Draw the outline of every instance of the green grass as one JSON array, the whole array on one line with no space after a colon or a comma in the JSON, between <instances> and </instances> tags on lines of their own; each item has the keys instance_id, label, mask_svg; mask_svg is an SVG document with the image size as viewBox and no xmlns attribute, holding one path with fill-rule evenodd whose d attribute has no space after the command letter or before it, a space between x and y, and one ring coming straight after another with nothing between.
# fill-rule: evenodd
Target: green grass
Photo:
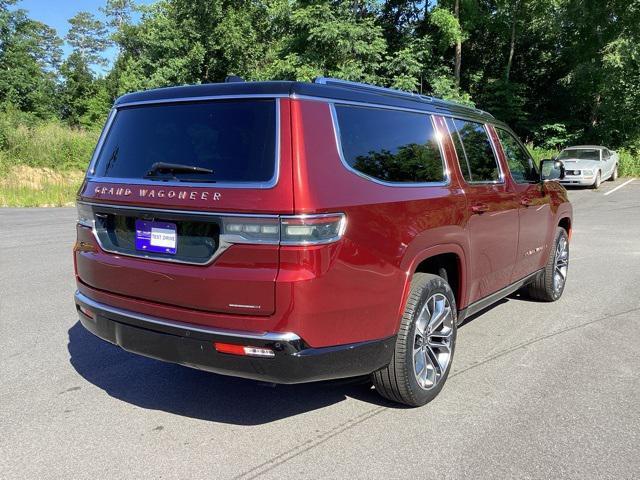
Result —
<instances>
[{"instance_id":1,"label":"green grass","mask_svg":"<svg viewBox=\"0 0 640 480\"><path fill-rule=\"evenodd\" d=\"M22 207L70 205L74 203L76 193L82 181L83 173L90 159L100 131L96 129L90 130L70 127L56 120L45 121L13 110L0 111L0 206Z\"/></svg>"},{"instance_id":2,"label":"green grass","mask_svg":"<svg viewBox=\"0 0 640 480\"><path fill-rule=\"evenodd\" d=\"M69 127L58 121L39 121L29 124L22 123L11 115L5 116L0 113L0 149L3 153L2 161L6 166L25 165L31 167L46 167L57 171L76 170L84 170L91 156L99 135L99 130L87 130Z\"/></svg>"},{"instance_id":3,"label":"green grass","mask_svg":"<svg viewBox=\"0 0 640 480\"><path fill-rule=\"evenodd\" d=\"M81 183L52 183L44 183L41 187L37 189L22 185L18 185L0 186L0 206L9 207L41 207L68 206L73 205L76 193Z\"/></svg>"},{"instance_id":4,"label":"green grass","mask_svg":"<svg viewBox=\"0 0 640 480\"><path fill-rule=\"evenodd\" d=\"M640 152L638 152L634 155L629 151L625 149L618 150L620 159L619 166L619 176L627 176L640 177Z\"/></svg>"},{"instance_id":5,"label":"green grass","mask_svg":"<svg viewBox=\"0 0 640 480\"><path fill-rule=\"evenodd\" d=\"M84 175L83 170L55 170L44 167L31 167L24 165L11 165L5 159L5 154L0 151L0 207L64 206L73 204Z\"/></svg>"}]
</instances>

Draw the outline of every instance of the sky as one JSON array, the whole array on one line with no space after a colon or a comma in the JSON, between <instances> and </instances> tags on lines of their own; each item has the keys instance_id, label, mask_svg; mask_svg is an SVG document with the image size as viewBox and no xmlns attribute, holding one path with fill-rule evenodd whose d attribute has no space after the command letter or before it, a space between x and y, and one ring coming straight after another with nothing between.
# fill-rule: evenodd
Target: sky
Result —
<instances>
[{"instance_id":1,"label":"sky","mask_svg":"<svg viewBox=\"0 0 640 480\"><path fill-rule=\"evenodd\" d=\"M106 0L21 0L16 4L15 8L21 8L29 11L29 17L42 22L56 29L58 35L63 39L69 28L68 20L80 11L88 11L104 21L102 13L98 9L106 4ZM116 53L115 48L109 48L105 54L109 61L113 60ZM152 4L154 0L137 0L137 4ZM69 46L65 44L63 48L65 55L71 52Z\"/></svg>"}]
</instances>

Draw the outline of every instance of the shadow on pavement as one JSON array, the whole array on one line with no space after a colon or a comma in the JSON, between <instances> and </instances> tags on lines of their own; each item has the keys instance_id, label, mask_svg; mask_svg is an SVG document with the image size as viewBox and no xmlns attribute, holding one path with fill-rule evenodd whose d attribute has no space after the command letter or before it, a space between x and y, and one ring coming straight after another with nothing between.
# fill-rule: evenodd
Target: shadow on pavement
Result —
<instances>
[{"instance_id":1,"label":"shadow on pavement","mask_svg":"<svg viewBox=\"0 0 640 480\"><path fill-rule=\"evenodd\" d=\"M488 312L504 304L514 300L520 301L531 302L538 302L540 301L531 298L524 294L520 291L517 291L503 298L481 310L475 313L464 319L464 321L459 327L463 327L467 325L477 319L481 317Z\"/></svg>"},{"instance_id":2,"label":"shadow on pavement","mask_svg":"<svg viewBox=\"0 0 640 480\"><path fill-rule=\"evenodd\" d=\"M151 359L127 352L96 337L84 329L77 321L68 331L70 363L81 376L113 397L141 408L160 410L183 416L224 423L242 425L253 425L262 424L329 406L351 397L372 404L390 406L362 379L358 379L297 385L273 385L243 379L218 375Z\"/></svg>"}]
</instances>

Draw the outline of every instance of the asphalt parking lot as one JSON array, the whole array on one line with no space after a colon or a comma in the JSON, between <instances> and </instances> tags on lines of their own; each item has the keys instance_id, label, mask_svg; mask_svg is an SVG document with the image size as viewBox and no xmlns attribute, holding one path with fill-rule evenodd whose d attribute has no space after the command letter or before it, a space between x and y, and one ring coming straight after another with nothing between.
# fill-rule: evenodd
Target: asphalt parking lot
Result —
<instances>
[{"instance_id":1,"label":"asphalt parking lot","mask_svg":"<svg viewBox=\"0 0 640 480\"><path fill-rule=\"evenodd\" d=\"M71 249L74 238L75 209L0 209L0 478L52 479L69 478L366 478L640 478L640 179L611 192L624 180L605 182L599 191L570 190L575 216L568 283L562 300L549 305L511 297L460 327L452 374L438 399L421 409L404 409L386 403L364 385L343 383L272 387L249 381L218 376L129 354L92 336L78 324L72 298L74 290Z\"/></svg>"}]
</instances>

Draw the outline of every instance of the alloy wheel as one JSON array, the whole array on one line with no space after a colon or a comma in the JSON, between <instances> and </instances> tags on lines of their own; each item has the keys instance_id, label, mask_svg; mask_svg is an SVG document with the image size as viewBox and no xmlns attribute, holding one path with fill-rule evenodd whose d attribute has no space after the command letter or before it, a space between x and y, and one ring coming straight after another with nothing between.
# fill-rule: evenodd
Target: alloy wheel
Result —
<instances>
[{"instance_id":1,"label":"alloy wheel","mask_svg":"<svg viewBox=\"0 0 640 480\"><path fill-rule=\"evenodd\" d=\"M429 390L437 385L445 374L451 360L453 329L453 314L450 303L447 297L439 292L428 298L423 307L416 322L413 352L413 361L415 378L422 389Z\"/></svg>"},{"instance_id":2,"label":"alloy wheel","mask_svg":"<svg viewBox=\"0 0 640 480\"><path fill-rule=\"evenodd\" d=\"M557 247L556 245L555 260L553 282L553 288L556 295L562 292L566 279L568 268L569 254L568 243L565 236L561 236L558 240Z\"/></svg>"}]
</instances>

